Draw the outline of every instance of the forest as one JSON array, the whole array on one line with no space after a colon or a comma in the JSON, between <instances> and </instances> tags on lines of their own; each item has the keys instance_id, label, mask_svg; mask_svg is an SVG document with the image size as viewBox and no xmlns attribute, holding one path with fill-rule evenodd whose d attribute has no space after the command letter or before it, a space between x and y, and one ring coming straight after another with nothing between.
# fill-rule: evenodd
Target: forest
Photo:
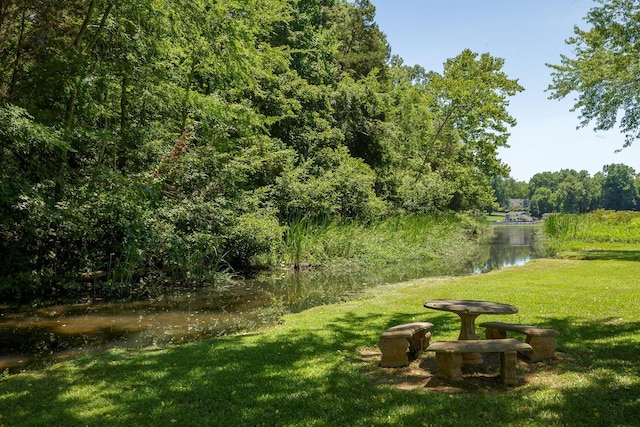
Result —
<instances>
[{"instance_id":1,"label":"forest","mask_svg":"<svg viewBox=\"0 0 640 427\"><path fill-rule=\"evenodd\" d=\"M499 183L509 182L509 167L496 156L499 148L508 146L509 130L517 121L508 112L509 98L525 89L502 71L504 59L465 50L447 60L439 72L405 64L395 55L375 21L375 7L367 0L195 0L115 2L110 0L0 0L0 297L18 299L45 294L55 287L74 289L93 286L109 291L134 283L142 287L158 283L195 284L214 280L226 267L239 271L250 268L259 254L276 254L290 224L298 220L370 223L389 216L498 209ZM543 196L538 187L531 195L542 209Z\"/></svg>"}]
</instances>

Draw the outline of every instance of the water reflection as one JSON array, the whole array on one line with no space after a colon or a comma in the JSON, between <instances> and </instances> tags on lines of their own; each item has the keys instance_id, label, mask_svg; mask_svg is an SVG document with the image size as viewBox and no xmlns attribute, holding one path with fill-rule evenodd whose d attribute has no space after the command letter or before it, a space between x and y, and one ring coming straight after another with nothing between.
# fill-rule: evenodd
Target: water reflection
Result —
<instances>
[{"instance_id":1,"label":"water reflection","mask_svg":"<svg viewBox=\"0 0 640 427\"><path fill-rule=\"evenodd\" d=\"M500 225L493 226L493 233L490 244L479 247L472 271L477 274L512 266L520 266L532 259L542 255L542 246L536 238L540 227L532 226Z\"/></svg>"},{"instance_id":2,"label":"water reflection","mask_svg":"<svg viewBox=\"0 0 640 427\"><path fill-rule=\"evenodd\" d=\"M296 312L315 306L337 302L375 285L438 275L480 273L508 266L521 265L536 256L535 226L494 226L491 239L478 245L477 252L470 255L470 261L458 265L459 271L451 271L451 266L434 262L389 267L368 275L352 274L352 270L339 275L333 274L330 278L324 271L312 271L299 274L288 272L235 283L223 289L205 289L172 295L165 295L153 301L113 303L97 303L54 306L17 312L11 312L0 306L0 373L6 369L18 371L31 364L48 363L105 350L110 347L140 347L190 341L254 328L275 322L283 312Z\"/></svg>"}]
</instances>

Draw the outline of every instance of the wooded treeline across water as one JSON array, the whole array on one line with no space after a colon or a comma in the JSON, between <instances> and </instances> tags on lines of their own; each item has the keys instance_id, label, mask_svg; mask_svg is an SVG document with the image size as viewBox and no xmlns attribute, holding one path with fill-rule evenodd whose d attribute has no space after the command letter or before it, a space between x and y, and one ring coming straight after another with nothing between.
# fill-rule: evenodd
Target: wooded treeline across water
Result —
<instances>
[{"instance_id":1,"label":"wooded treeline across water","mask_svg":"<svg viewBox=\"0 0 640 427\"><path fill-rule=\"evenodd\" d=\"M512 178L497 178L492 181L497 201L502 208L509 209L512 199L527 199L528 204L526 208L532 215L539 217L546 213L585 213L600 210L627 211L640 209L640 176L633 168L623 164L609 164L602 167L602 171L597 173L592 176L585 170L578 172L572 169L565 169L555 172L543 172L535 174L528 183L519 182Z\"/></svg>"}]
</instances>

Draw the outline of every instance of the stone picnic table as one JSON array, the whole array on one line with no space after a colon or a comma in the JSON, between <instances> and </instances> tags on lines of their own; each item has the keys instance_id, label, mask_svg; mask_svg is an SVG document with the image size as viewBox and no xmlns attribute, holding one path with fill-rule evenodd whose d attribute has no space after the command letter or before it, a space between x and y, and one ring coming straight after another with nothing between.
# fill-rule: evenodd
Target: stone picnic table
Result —
<instances>
[{"instance_id":1,"label":"stone picnic table","mask_svg":"<svg viewBox=\"0 0 640 427\"><path fill-rule=\"evenodd\" d=\"M478 340L477 336L475 332L475 319L482 314L514 314L518 312L517 307L507 304L489 301L471 300L445 299L434 299L424 303L425 308L451 312L455 313L461 318L461 328L458 340ZM476 365L482 363L482 356L478 353L465 353L463 356L463 363L469 365Z\"/></svg>"}]
</instances>

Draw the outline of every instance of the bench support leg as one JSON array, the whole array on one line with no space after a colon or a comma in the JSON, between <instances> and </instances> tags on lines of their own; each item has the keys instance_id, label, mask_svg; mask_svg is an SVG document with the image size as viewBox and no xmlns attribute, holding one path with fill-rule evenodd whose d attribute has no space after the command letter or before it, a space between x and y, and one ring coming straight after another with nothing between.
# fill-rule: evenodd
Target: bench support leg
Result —
<instances>
[{"instance_id":1,"label":"bench support leg","mask_svg":"<svg viewBox=\"0 0 640 427\"><path fill-rule=\"evenodd\" d=\"M409 345L409 343L406 337L385 337L379 339L379 347L382 353L380 364L381 367L405 367L409 365L409 362L407 352Z\"/></svg>"},{"instance_id":2,"label":"bench support leg","mask_svg":"<svg viewBox=\"0 0 640 427\"><path fill-rule=\"evenodd\" d=\"M528 356L529 359L534 362L546 359L553 358L556 346L556 336L535 336L527 335L526 342L531 345L532 351Z\"/></svg>"},{"instance_id":3,"label":"bench support leg","mask_svg":"<svg viewBox=\"0 0 640 427\"><path fill-rule=\"evenodd\" d=\"M456 380L462 379L462 374L461 367L463 358L461 353L452 353L436 352L437 369L436 374L437 377Z\"/></svg>"},{"instance_id":4,"label":"bench support leg","mask_svg":"<svg viewBox=\"0 0 640 427\"><path fill-rule=\"evenodd\" d=\"M431 335L431 333L425 329L416 332L412 337L408 339L409 343L409 351L412 355L417 356L421 352L425 350L429 346Z\"/></svg>"},{"instance_id":5,"label":"bench support leg","mask_svg":"<svg viewBox=\"0 0 640 427\"><path fill-rule=\"evenodd\" d=\"M489 339L503 339L507 337L506 331L504 330L487 327L486 330L486 338Z\"/></svg>"},{"instance_id":6,"label":"bench support leg","mask_svg":"<svg viewBox=\"0 0 640 427\"><path fill-rule=\"evenodd\" d=\"M516 350L509 352L504 352L500 353L501 359L501 367L500 376L504 384L511 385L517 384L516 370L517 354Z\"/></svg>"}]
</instances>

